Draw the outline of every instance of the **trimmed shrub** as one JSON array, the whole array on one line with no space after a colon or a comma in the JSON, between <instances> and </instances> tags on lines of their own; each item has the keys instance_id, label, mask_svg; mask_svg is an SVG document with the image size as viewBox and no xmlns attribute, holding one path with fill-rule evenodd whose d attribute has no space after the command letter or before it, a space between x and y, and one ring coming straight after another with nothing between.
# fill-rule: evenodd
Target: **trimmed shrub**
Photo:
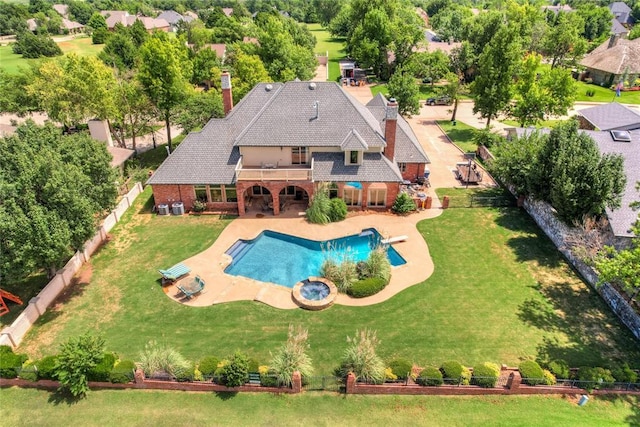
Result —
<instances>
[{"instance_id":1,"label":"trimmed shrub","mask_svg":"<svg viewBox=\"0 0 640 427\"><path fill-rule=\"evenodd\" d=\"M399 214L407 214L416 210L416 206L414 202L411 198L407 193L399 193L391 209L394 213Z\"/></svg>"},{"instance_id":2,"label":"trimmed shrub","mask_svg":"<svg viewBox=\"0 0 640 427\"><path fill-rule=\"evenodd\" d=\"M438 386L443 384L443 376L441 372L438 368L430 366L426 366L420 373L416 381L419 385L426 386Z\"/></svg>"},{"instance_id":3,"label":"trimmed shrub","mask_svg":"<svg viewBox=\"0 0 640 427\"><path fill-rule=\"evenodd\" d=\"M382 278L371 277L373 278L365 279L354 282L348 289L347 294L355 298L362 298L370 296L375 294L379 292L386 287L389 281Z\"/></svg>"},{"instance_id":4,"label":"trimmed shrub","mask_svg":"<svg viewBox=\"0 0 640 427\"><path fill-rule=\"evenodd\" d=\"M71 395L77 398L84 397L89 390L88 383L88 376L91 371L101 360L104 354L104 339L100 337L95 337L87 333L81 336L71 338L60 346L61 351L56 360L56 366L55 368L57 377L60 382L59 391L69 391Z\"/></svg>"},{"instance_id":5,"label":"trimmed shrub","mask_svg":"<svg viewBox=\"0 0 640 427\"><path fill-rule=\"evenodd\" d=\"M35 363L37 369L38 375L38 379L42 379L53 380L57 379L55 369L57 356L46 356Z\"/></svg>"},{"instance_id":6,"label":"trimmed shrub","mask_svg":"<svg viewBox=\"0 0 640 427\"><path fill-rule=\"evenodd\" d=\"M27 360L27 356L24 354L15 354L10 346L0 346L0 378L5 378L9 379L16 378L22 367L23 363Z\"/></svg>"},{"instance_id":7,"label":"trimmed shrub","mask_svg":"<svg viewBox=\"0 0 640 427\"><path fill-rule=\"evenodd\" d=\"M607 388L612 386L615 380L610 370L599 367L581 367L578 371L578 380L581 381L581 387L589 391L596 389Z\"/></svg>"},{"instance_id":8,"label":"trimmed shrub","mask_svg":"<svg viewBox=\"0 0 640 427\"><path fill-rule=\"evenodd\" d=\"M249 358L248 361L248 371L252 373L260 372L259 371L260 363L255 359L253 358Z\"/></svg>"},{"instance_id":9,"label":"trimmed shrub","mask_svg":"<svg viewBox=\"0 0 640 427\"><path fill-rule=\"evenodd\" d=\"M397 375L394 374L392 368L388 367L386 368L385 369L384 375L385 377L385 381L394 381L398 379Z\"/></svg>"},{"instance_id":10,"label":"trimmed shrub","mask_svg":"<svg viewBox=\"0 0 640 427\"><path fill-rule=\"evenodd\" d=\"M228 387L234 387L243 385L247 383L249 378L249 361L246 355L238 351L236 351L233 356L229 359L228 363L224 365L216 372L220 374L220 382Z\"/></svg>"},{"instance_id":11,"label":"trimmed shrub","mask_svg":"<svg viewBox=\"0 0 640 427\"><path fill-rule=\"evenodd\" d=\"M396 377L399 379L406 380L410 376L412 371L413 365L412 363L405 359L395 359L388 363L388 366Z\"/></svg>"},{"instance_id":12,"label":"trimmed shrub","mask_svg":"<svg viewBox=\"0 0 640 427\"><path fill-rule=\"evenodd\" d=\"M622 364L624 365L614 367L611 371L612 375L617 382L632 383L636 383L638 379L637 373L629 367L627 363Z\"/></svg>"},{"instance_id":13,"label":"trimmed shrub","mask_svg":"<svg viewBox=\"0 0 640 427\"><path fill-rule=\"evenodd\" d=\"M473 372L473 380L474 384L484 388L493 388L497 383L499 376L500 372L499 368L495 363L486 362L485 363L475 366Z\"/></svg>"},{"instance_id":14,"label":"trimmed shrub","mask_svg":"<svg viewBox=\"0 0 640 427\"><path fill-rule=\"evenodd\" d=\"M550 372L554 374L556 378L567 379L570 377L570 372L568 364L562 360L555 360L548 363L547 366Z\"/></svg>"},{"instance_id":15,"label":"trimmed shrub","mask_svg":"<svg viewBox=\"0 0 640 427\"><path fill-rule=\"evenodd\" d=\"M37 370L34 364L34 362L27 362L22 368L19 373L18 377L21 379L29 381L37 381L38 377Z\"/></svg>"},{"instance_id":16,"label":"trimmed shrub","mask_svg":"<svg viewBox=\"0 0 640 427\"><path fill-rule=\"evenodd\" d=\"M94 367L90 370L87 376L89 381L105 382L109 380L109 376L114 366L117 359L116 355L113 353L105 353L101 361Z\"/></svg>"},{"instance_id":17,"label":"trimmed shrub","mask_svg":"<svg viewBox=\"0 0 640 427\"><path fill-rule=\"evenodd\" d=\"M212 356L207 356L200 361L198 365L198 369L202 374L205 379L211 379L214 375L217 369L218 369L219 361L216 357Z\"/></svg>"},{"instance_id":18,"label":"trimmed shrub","mask_svg":"<svg viewBox=\"0 0 640 427\"><path fill-rule=\"evenodd\" d=\"M194 381L195 375L195 369L196 371L195 365L189 362L188 366L184 367L184 368L179 370L175 375L176 381L181 382L190 382Z\"/></svg>"},{"instance_id":19,"label":"trimmed shrub","mask_svg":"<svg viewBox=\"0 0 640 427\"><path fill-rule=\"evenodd\" d=\"M556 377L550 371L545 369L544 371L543 369L544 380L544 384L549 386L557 384L556 383Z\"/></svg>"},{"instance_id":20,"label":"trimmed shrub","mask_svg":"<svg viewBox=\"0 0 640 427\"><path fill-rule=\"evenodd\" d=\"M329 206L328 217L331 222L336 222L344 220L346 217L348 212L346 203L342 199L338 198L334 198L329 200Z\"/></svg>"},{"instance_id":21,"label":"trimmed shrub","mask_svg":"<svg viewBox=\"0 0 640 427\"><path fill-rule=\"evenodd\" d=\"M440 371L442 372L444 383L449 384L456 384L469 385L471 377L470 370L457 361L448 361L441 364Z\"/></svg>"},{"instance_id":22,"label":"trimmed shrub","mask_svg":"<svg viewBox=\"0 0 640 427\"><path fill-rule=\"evenodd\" d=\"M134 380L134 373L136 366L134 362L130 360L121 360L114 366L109 375L109 381L113 383L128 383Z\"/></svg>"},{"instance_id":23,"label":"trimmed shrub","mask_svg":"<svg viewBox=\"0 0 640 427\"><path fill-rule=\"evenodd\" d=\"M483 129L476 132L473 138L474 143L479 146L483 145L488 148L499 145L505 139L500 135L495 133L487 129Z\"/></svg>"},{"instance_id":24,"label":"trimmed shrub","mask_svg":"<svg viewBox=\"0 0 640 427\"><path fill-rule=\"evenodd\" d=\"M544 372L537 362L531 360L527 360L520 363L518 368L522 377L522 382L525 384L532 385L532 386L544 383Z\"/></svg>"}]
</instances>

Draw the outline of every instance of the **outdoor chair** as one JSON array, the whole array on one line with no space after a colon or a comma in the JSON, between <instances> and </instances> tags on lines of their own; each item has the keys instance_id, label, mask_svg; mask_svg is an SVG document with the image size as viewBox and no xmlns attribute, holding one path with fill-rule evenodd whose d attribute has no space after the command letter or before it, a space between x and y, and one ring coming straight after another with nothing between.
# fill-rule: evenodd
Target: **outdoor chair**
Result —
<instances>
[{"instance_id":1,"label":"outdoor chair","mask_svg":"<svg viewBox=\"0 0 640 427\"><path fill-rule=\"evenodd\" d=\"M177 285L177 288L190 300L193 296L202 292L205 286L205 282L197 275L191 282L185 285Z\"/></svg>"},{"instance_id":2,"label":"outdoor chair","mask_svg":"<svg viewBox=\"0 0 640 427\"><path fill-rule=\"evenodd\" d=\"M189 274L191 270L185 264L179 263L165 270L161 269L158 270L162 276L162 284L172 283Z\"/></svg>"}]
</instances>

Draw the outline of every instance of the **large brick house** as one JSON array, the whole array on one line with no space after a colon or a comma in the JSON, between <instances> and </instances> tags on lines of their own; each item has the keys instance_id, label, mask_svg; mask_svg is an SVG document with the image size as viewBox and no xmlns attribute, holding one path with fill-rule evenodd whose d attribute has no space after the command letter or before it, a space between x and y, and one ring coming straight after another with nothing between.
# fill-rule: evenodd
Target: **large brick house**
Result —
<instances>
[{"instance_id":1,"label":"large brick house","mask_svg":"<svg viewBox=\"0 0 640 427\"><path fill-rule=\"evenodd\" d=\"M252 210L266 210L278 215L283 207L293 203L306 204L320 183L327 183L331 197L341 197L351 209L387 209L391 207L404 181L413 181L423 176L428 159L408 123L398 113L397 103L379 95L364 106L334 82L310 82L262 83L255 86L237 106L233 106L229 73L222 75L223 100L226 116L221 119L211 119L200 132L191 132L147 182L152 186L156 205L182 202L186 211L192 210L195 200L205 202L208 209L237 211L241 216Z\"/></svg>"}]
</instances>

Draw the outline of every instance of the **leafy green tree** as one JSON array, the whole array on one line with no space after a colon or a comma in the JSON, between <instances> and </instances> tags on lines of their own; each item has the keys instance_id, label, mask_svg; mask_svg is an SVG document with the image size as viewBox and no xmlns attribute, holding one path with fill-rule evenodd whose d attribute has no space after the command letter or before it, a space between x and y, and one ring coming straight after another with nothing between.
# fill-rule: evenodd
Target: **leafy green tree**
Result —
<instances>
[{"instance_id":1,"label":"leafy green tree","mask_svg":"<svg viewBox=\"0 0 640 427\"><path fill-rule=\"evenodd\" d=\"M193 73L190 79L192 84L196 85L199 84L204 83L207 89L211 88L214 81L218 81L220 79L221 71L221 60L213 49L204 48L192 53Z\"/></svg>"},{"instance_id":2,"label":"leafy green tree","mask_svg":"<svg viewBox=\"0 0 640 427\"><path fill-rule=\"evenodd\" d=\"M511 101L513 94L513 77L515 76L521 55L520 42L516 34L507 26L503 26L483 51L479 59L479 68L477 77L471 86L471 92L474 97L473 113L480 113L481 117L488 119L486 128L490 128L490 121L505 110Z\"/></svg>"},{"instance_id":3,"label":"leafy green tree","mask_svg":"<svg viewBox=\"0 0 640 427\"><path fill-rule=\"evenodd\" d=\"M30 112L40 111L40 107L35 99L27 94L26 88L33 80L37 73L37 64L33 63L28 65L30 67L20 69L20 73L14 74L10 74L3 70L0 70L0 111L15 113L22 116Z\"/></svg>"},{"instance_id":4,"label":"leafy green tree","mask_svg":"<svg viewBox=\"0 0 640 427\"><path fill-rule=\"evenodd\" d=\"M635 25L631 30L628 35L628 39L631 40L633 40L640 37L640 25Z\"/></svg>"},{"instance_id":5,"label":"leafy green tree","mask_svg":"<svg viewBox=\"0 0 640 427\"><path fill-rule=\"evenodd\" d=\"M402 67L396 69L396 72L390 77L387 88L389 91L390 95L396 99L398 103L398 109L401 114L418 114L420 109L419 92L418 87L412 74L404 71Z\"/></svg>"},{"instance_id":6,"label":"leafy green tree","mask_svg":"<svg viewBox=\"0 0 640 427\"><path fill-rule=\"evenodd\" d=\"M581 16L575 13L564 13L560 12L556 16L542 42L543 53L552 60L552 68L569 65L584 54L587 48L587 42L583 39L581 35L584 30L584 21Z\"/></svg>"},{"instance_id":7,"label":"leafy green tree","mask_svg":"<svg viewBox=\"0 0 640 427\"><path fill-rule=\"evenodd\" d=\"M271 82L272 80L267 71L259 56L247 54L240 49L232 49L227 62L230 66L232 70L232 82L234 103L238 102L257 84L263 82Z\"/></svg>"},{"instance_id":8,"label":"leafy green tree","mask_svg":"<svg viewBox=\"0 0 640 427\"><path fill-rule=\"evenodd\" d=\"M106 31L108 28L106 22L106 18L99 13L95 11L91 16L86 24L90 32L96 31L97 30L102 29Z\"/></svg>"},{"instance_id":9,"label":"leafy green tree","mask_svg":"<svg viewBox=\"0 0 640 427\"><path fill-rule=\"evenodd\" d=\"M613 19L613 15L607 7L599 7L593 4L585 4L578 7L576 13L581 16L584 22L584 28L581 34L584 38L590 41L599 40L607 37L611 29L611 20Z\"/></svg>"},{"instance_id":10,"label":"leafy green tree","mask_svg":"<svg viewBox=\"0 0 640 427\"><path fill-rule=\"evenodd\" d=\"M88 373L103 359L104 345L104 339L86 334L78 337L71 338L65 343L61 345L55 368L57 377L60 382L60 390L69 392L75 397L84 397L89 390L88 383Z\"/></svg>"},{"instance_id":11,"label":"leafy green tree","mask_svg":"<svg viewBox=\"0 0 640 427\"><path fill-rule=\"evenodd\" d=\"M132 74L118 76L116 85L113 90L116 109L111 123L112 133L115 139L121 147L126 147L125 138L130 135L132 141L132 148L136 151L136 139L148 125L151 120L157 116L154 106L146 94L140 82L139 82Z\"/></svg>"},{"instance_id":12,"label":"leafy green tree","mask_svg":"<svg viewBox=\"0 0 640 427\"><path fill-rule=\"evenodd\" d=\"M473 15L471 11L468 7L453 3L443 9L431 19L431 24L443 41L462 41L467 23L467 22Z\"/></svg>"},{"instance_id":13,"label":"leafy green tree","mask_svg":"<svg viewBox=\"0 0 640 427\"><path fill-rule=\"evenodd\" d=\"M316 10L317 15L323 27L327 27L331 21L335 18L344 6L347 0L313 0L313 4Z\"/></svg>"},{"instance_id":14,"label":"leafy green tree","mask_svg":"<svg viewBox=\"0 0 640 427\"><path fill-rule=\"evenodd\" d=\"M130 36L132 41L136 48L140 48L145 42L148 39L149 35L144 25L141 20L137 19L128 29L128 32Z\"/></svg>"},{"instance_id":15,"label":"leafy green tree","mask_svg":"<svg viewBox=\"0 0 640 427\"><path fill-rule=\"evenodd\" d=\"M116 172L110 167L111 157L104 144L98 143L85 134L63 136L60 130L51 124L41 127L30 121L17 128L15 135L0 139L0 196L3 202L0 206L0 252L4 255L0 261L0 276L7 281L16 281L43 267L51 275L66 262L73 251L81 248L85 241L94 235L98 214L114 206L117 190L115 186Z\"/></svg>"},{"instance_id":16,"label":"leafy green tree","mask_svg":"<svg viewBox=\"0 0 640 427\"><path fill-rule=\"evenodd\" d=\"M169 151L172 151L170 121L172 112L186 97L189 88L188 79L192 75L191 66L185 47L180 45L178 40L171 41L165 33L154 33L142 46L139 53L140 57L138 77L147 95L154 104L164 119L167 133Z\"/></svg>"},{"instance_id":17,"label":"leafy green tree","mask_svg":"<svg viewBox=\"0 0 640 427\"><path fill-rule=\"evenodd\" d=\"M468 24L465 28L464 39L468 41L475 57L479 57L485 48L493 39L496 34L504 25L504 18L500 11L494 10L490 10L485 13L481 13L469 20Z\"/></svg>"},{"instance_id":18,"label":"leafy green tree","mask_svg":"<svg viewBox=\"0 0 640 427\"><path fill-rule=\"evenodd\" d=\"M49 118L69 127L93 118L106 119L110 118L115 108L113 97L111 90L115 84L115 79L111 70L95 57L70 54L57 61L51 61L43 63L39 70L39 74L27 88L29 94L36 97Z\"/></svg>"},{"instance_id":19,"label":"leafy green tree","mask_svg":"<svg viewBox=\"0 0 640 427\"><path fill-rule=\"evenodd\" d=\"M411 55L405 65L405 69L410 72L416 77L422 79L429 79L432 88L435 82L443 78L449 72L449 57L439 49L434 52L418 52Z\"/></svg>"},{"instance_id":20,"label":"leafy green tree","mask_svg":"<svg viewBox=\"0 0 640 427\"><path fill-rule=\"evenodd\" d=\"M576 85L569 70L559 68L551 69L546 68L539 74L538 70L542 59L538 54L532 53L523 60L515 87L515 102L509 110L509 114L518 120L521 127L538 124L549 115L565 115L575 99Z\"/></svg>"},{"instance_id":21,"label":"leafy green tree","mask_svg":"<svg viewBox=\"0 0 640 427\"><path fill-rule=\"evenodd\" d=\"M136 55L137 50L132 40L127 34L120 32L116 32L107 39L104 47L98 56L106 65L116 68L120 71L124 71L133 69L135 65Z\"/></svg>"},{"instance_id":22,"label":"leafy green tree","mask_svg":"<svg viewBox=\"0 0 640 427\"><path fill-rule=\"evenodd\" d=\"M203 127L211 118L215 117L219 118L224 117L224 112L221 95L217 90L213 90L199 92L194 91L187 97L182 105L178 109L175 121L186 133Z\"/></svg>"},{"instance_id":23,"label":"leafy green tree","mask_svg":"<svg viewBox=\"0 0 640 427\"><path fill-rule=\"evenodd\" d=\"M0 5L0 35L18 34L23 31L28 31L27 27L26 20L31 16L25 4L2 2Z\"/></svg>"},{"instance_id":24,"label":"leafy green tree","mask_svg":"<svg viewBox=\"0 0 640 427\"><path fill-rule=\"evenodd\" d=\"M36 35L29 31L25 31L17 35L15 43L12 48L13 53L20 54L25 58L30 58L51 57L62 55L62 51L55 41L45 34Z\"/></svg>"},{"instance_id":25,"label":"leafy green tree","mask_svg":"<svg viewBox=\"0 0 640 427\"><path fill-rule=\"evenodd\" d=\"M635 242L632 248L617 251L612 247L606 247L599 258L595 261L595 267L599 274L599 283L612 282L620 285L629 295L629 302L633 302L640 291L640 276L638 273L640 270L640 244L638 244L638 237L636 237Z\"/></svg>"},{"instance_id":26,"label":"leafy green tree","mask_svg":"<svg viewBox=\"0 0 640 427\"><path fill-rule=\"evenodd\" d=\"M88 2L80 1L70 1L68 11L71 18L76 21L84 25L88 23L92 16L95 10L92 4Z\"/></svg>"},{"instance_id":27,"label":"leafy green tree","mask_svg":"<svg viewBox=\"0 0 640 427\"><path fill-rule=\"evenodd\" d=\"M503 182L513 186L515 192L519 195L526 195L532 193L533 184L532 181L535 177L536 161L540 154L547 140L546 136L537 131L513 141L506 140L491 149L496 158L491 164L490 169L491 173Z\"/></svg>"}]
</instances>

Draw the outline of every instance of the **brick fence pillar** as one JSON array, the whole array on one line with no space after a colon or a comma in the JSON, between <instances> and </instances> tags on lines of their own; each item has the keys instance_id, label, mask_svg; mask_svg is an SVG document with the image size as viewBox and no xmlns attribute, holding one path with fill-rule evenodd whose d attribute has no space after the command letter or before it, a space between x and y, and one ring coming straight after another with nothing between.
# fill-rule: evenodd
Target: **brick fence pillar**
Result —
<instances>
[{"instance_id":1,"label":"brick fence pillar","mask_svg":"<svg viewBox=\"0 0 640 427\"><path fill-rule=\"evenodd\" d=\"M134 373L134 384L135 382L137 388L144 388L145 378L144 372L140 369L136 369Z\"/></svg>"},{"instance_id":2,"label":"brick fence pillar","mask_svg":"<svg viewBox=\"0 0 640 427\"><path fill-rule=\"evenodd\" d=\"M356 380L356 376L351 372L347 375L346 386L346 394L351 394L355 393Z\"/></svg>"},{"instance_id":3,"label":"brick fence pillar","mask_svg":"<svg viewBox=\"0 0 640 427\"><path fill-rule=\"evenodd\" d=\"M507 382L507 390L508 388L511 392L515 392L518 390L522 380L521 375L518 371L513 371L510 375Z\"/></svg>"},{"instance_id":4,"label":"brick fence pillar","mask_svg":"<svg viewBox=\"0 0 640 427\"><path fill-rule=\"evenodd\" d=\"M301 375L299 371L295 371L292 376L292 389L293 393L301 393L302 389L302 384Z\"/></svg>"}]
</instances>

